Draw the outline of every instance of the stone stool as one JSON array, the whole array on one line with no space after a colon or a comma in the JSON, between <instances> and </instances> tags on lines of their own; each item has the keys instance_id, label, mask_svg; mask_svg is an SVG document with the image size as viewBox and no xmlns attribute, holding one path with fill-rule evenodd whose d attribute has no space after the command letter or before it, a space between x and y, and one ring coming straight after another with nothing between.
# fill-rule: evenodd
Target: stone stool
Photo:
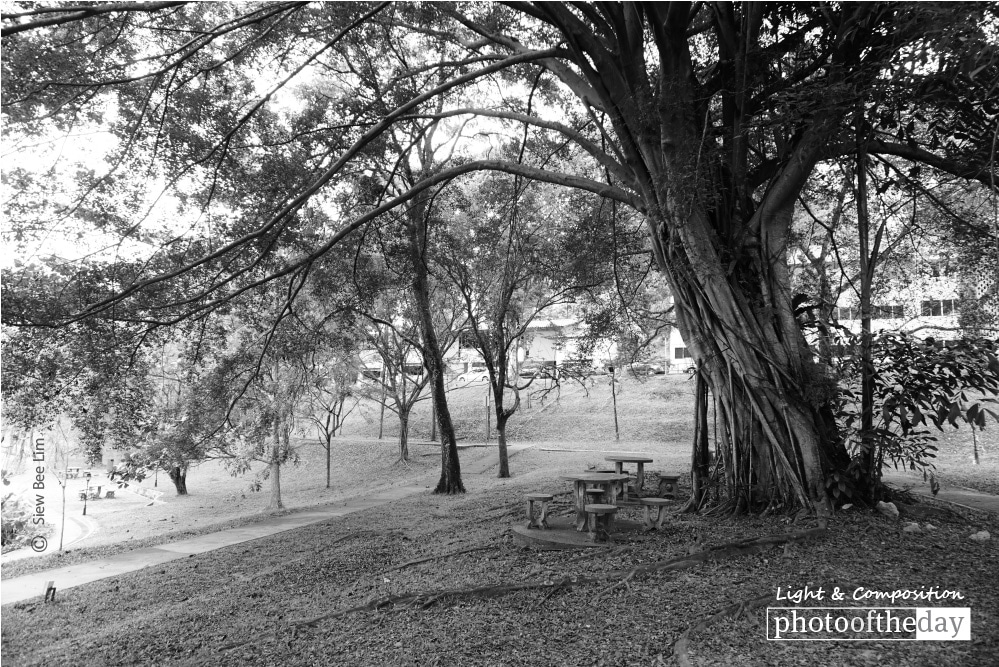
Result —
<instances>
[{"instance_id":1,"label":"stone stool","mask_svg":"<svg viewBox=\"0 0 999 667\"><path fill-rule=\"evenodd\" d=\"M646 530L658 530L662 528L662 524L666 514L664 508L672 502L664 498L656 498L650 497L640 499L640 503L644 506L645 514L645 524ZM654 506L657 512L655 521L652 520L651 511Z\"/></svg>"},{"instance_id":2,"label":"stone stool","mask_svg":"<svg viewBox=\"0 0 999 667\"><path fill-rule=\"evenodd\" d=\"M594 542L608 542L611 517L616 513L618 509L616 505L602 504L588 504L584 506L587 514L588 528L590 540Z\"/></svg>"},{"instance_id":3,"label":"stone stool","mask_svg":"<svg viewBox=\"0 0 999 667\"><path fill-rule=\"evenodd\" d=\"M678 484L679 476L671 475L660 475L658 485L658 494L660 498L668 498L675 499L677 496Z\"/></svg>"},{"instance_id":4,"label":"stone stool","mask_svg":"<svg viewBox=\"0 0 999 667\"><path fill-rule=\"evenodd\" d=\"M554 496L549 494L535 493L531 493L526 496L528 501L528 516L530 521L527 527L529 528L549 529L550 527L547 521L548 503L553 500ZM535 518L534 503L540 502L540 516Z\"/></svg>"}]
</instances>

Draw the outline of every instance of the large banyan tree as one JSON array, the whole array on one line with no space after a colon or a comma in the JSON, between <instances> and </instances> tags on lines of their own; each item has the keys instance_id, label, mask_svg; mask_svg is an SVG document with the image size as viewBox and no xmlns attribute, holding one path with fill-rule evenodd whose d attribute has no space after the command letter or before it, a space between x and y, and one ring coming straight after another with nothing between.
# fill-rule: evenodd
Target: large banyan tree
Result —
<instances>
[{"instance_id":1,"label":"large banyan tree","mask_svg":"<svg viewBox=\"0 0 999 667\"><path fill-rule=\"evenodd\" d=\"M827 160L881 155L995 187L996 6L989 3L580 2L432 3L213 3L147 2L65 6L30 3L3 17L4 110L9 131L25 136L99 124L119 137L104 169L80 190L81 202L113 187L139 165L181 193L186 206L210 217L215 206L233 213L212 241L163 246L174 265L148 274L134 272L76 316L94 316L126 302L154 323L167 293L175 310L198 312L260 282L290 277L380 216L471 171L489 169L584 189L638 210L647 222L653 254L673 293L677 324L717 405L725 486L733 509L782 505L829 511L825 481L850 463L828 408L835 389L816 365L794 311L785 250L794 206L808 180ZM285 253L260 277L260 262L322 202L326 211L366 170L365 161L385 152L379 140L392 125L436 122L477 123L480 136L499 132L522 144L516 160L496 160L475 142L424 180L363 207L341 206L339 223L303 253ZM140 228L139 213L117 225L123 235ZM186 278L185 293L164 292L163 284ZM695 446L695 474L705 463L703 449ZM559 152L566 144L576 147L571 160Z\"/></svg>"}]
</instances>

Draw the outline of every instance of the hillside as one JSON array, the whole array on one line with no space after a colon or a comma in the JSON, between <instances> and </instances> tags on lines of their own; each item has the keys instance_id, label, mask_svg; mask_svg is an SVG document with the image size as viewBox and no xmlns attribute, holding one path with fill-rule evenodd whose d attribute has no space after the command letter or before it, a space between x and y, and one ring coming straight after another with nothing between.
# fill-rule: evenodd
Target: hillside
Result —
<instances>
[{"instance_id":1,"label":"hillside","mask_svg":"<svg viewBox=\"0 0 999 667\"><path fill-rule=\"evenodd\" d=\"M613 403L608 375L595 378L594 386L583 388L577 383L567 383L560 388L535 383L528 391L522 392L521 406L509 422L507 435L510 442L569 441L596 443L615 439ZM617 390L618 423L621 440L640 440L656 442L689 442L692 436L693 412L693 381L687 375L659 375L646 378L620 378ZM448 399L459 440L477 442L486 440L487 409L486 404L487 388L481 385L450 389ZM378 436L379 408L375 401L363 401L345 423L343 438L374 438ZM421 401L413 411L410 428L410 440L429 440L431 433L431 413L429 401ZM396 439L399 431L398 420L393 413L386 411L384 437ZM494 409L489 406L490 439L496 438Z\"/></svg>"}]
</instances>

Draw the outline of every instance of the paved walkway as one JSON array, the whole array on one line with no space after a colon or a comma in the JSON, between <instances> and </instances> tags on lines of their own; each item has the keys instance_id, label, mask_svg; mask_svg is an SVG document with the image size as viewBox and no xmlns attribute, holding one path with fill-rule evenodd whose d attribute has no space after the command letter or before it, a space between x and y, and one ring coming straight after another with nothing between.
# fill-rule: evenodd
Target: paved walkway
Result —
<instances>
[{"instance_id":1,"label":"paved walkway","mask_svg":"<svg viewBox=\"0 0 999 667\"><path fill-rule=\"evenodd\" d=\"M883 480L896 487L905 488L916 494L941 500L972 509L999 513L999 496L985 493L963 487L942 485L937 494L933 495L928 481L924 481L921 476L911 476L900 473L892 472L883 474Z\"/></svg>"},{"instance_id":2,"label":"paved walkway","mask_svg":"<svg viewBox=\"0 0 999 667\"><path fill-rule=\"evenodd\" d=\"M104 559L80 563L0 581L0 601L5 605L44 596L46 582L53 581L57 592L96 581L218 549L254 540L396 501L426 491L430 486L414 484L381 489L338 506L322 506L290 514L268 518L249 525L156 546L130 551ZM484 474L499 466L493 455L461 465L463 474ZM531 445L509 445L508 450L509 457L532 446Z\"/></svg>"}]
</instances>

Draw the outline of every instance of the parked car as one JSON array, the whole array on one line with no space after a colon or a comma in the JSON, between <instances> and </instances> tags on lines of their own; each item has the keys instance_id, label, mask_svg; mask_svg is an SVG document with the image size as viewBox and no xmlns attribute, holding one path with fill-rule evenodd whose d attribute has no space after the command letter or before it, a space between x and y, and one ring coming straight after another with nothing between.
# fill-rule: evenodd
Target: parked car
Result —
<instances>
[{"instance_id":1,"label":"parked car","mask_svg":"<svg viewBox=\"0 0 999 667\"><path fill-rule=\"evenodd\" d=\"M457 376L455 383L459 386L463 386L473 384L485 384L489 382L489 374L487 370L471 370Z\"/></svg>"},{"instance_id":2,"label":"parked car","mask_svg":"<svg viewBox=\"0 0 999 667\"><path fill-rule=\"evenodd\" d=\"M520 367L519 376L523 378L532 378L537 376L541 370L542 366L541 362L532 359L528 359L523 362Z\"/></svg>"},{"instance_id":3,"label":"parked car","mask_svg":"<svg viewBox=\"0 0 999 667\"><path fill-rule=\"evenodd\" d=\"M637 377L651 375L650 368L650 364L643 362L636 362L631 364L625 364L624 369L631 374Z\"/></svg>"},{"instance_id":4,"label":"parked car","mask_svg":"<svg viewBox=\"0 0 999 667\"><path fill-rule=\"evenodd\" d=\"M654 364L649 364L649 373L650 375L654 374L657 375L661 374L665 374L665 367L660 364L652 363Z\"/></svg>"}]
</instances>

